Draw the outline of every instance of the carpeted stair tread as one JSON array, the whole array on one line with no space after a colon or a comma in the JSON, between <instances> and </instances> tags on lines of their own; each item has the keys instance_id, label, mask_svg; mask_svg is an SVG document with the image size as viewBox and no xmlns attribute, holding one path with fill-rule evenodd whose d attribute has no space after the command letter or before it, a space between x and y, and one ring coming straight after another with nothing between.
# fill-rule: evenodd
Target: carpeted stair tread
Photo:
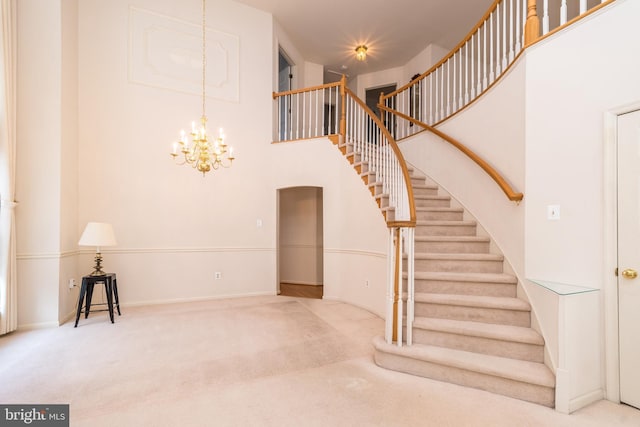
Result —
<instances>
[{"instance_id":1,"label":"carpeted stair tread","mask_svg":"<svg viewBox=\"0 0 640 427\"><path fill-rule=\"evenodd\" d=\"M473 226L477 225L477 222L472 220L416 220L416 226L459 226L464 225L469 226ZM429 197L428 195L424 197Z\"/></svg>"},{"instance_id":2,"label":"carpeted stair tread","mask_svg":"<svg viewBox=\"0 0 640 427\"><path fill-rule=\"evenodd\" d=\"M417 207L415 208L417 212L421 211L426 212L464 212L464 208L443 207Z\"/></svg>"},{"instance_id":3,"label":"carpeted stair tread","mask_svg":"<svg viewBox=\"0 0 640 427\"><path fill-rule=\"evenodd\" d=\"M490 238L481 236L437 236L422 235L418 236L415 236L415 241L428 242L490 242Z\"/></svg>"},{"instance_id":4,"label":"carpeted stair tread","mask_svg":"<svg viewBox=\"0 0 640 427\"><path fill-rule=\"evenodd\" d=\"M424 184L414 184L412 185L413 189L422 189L433 190L437 190L440 188L436 185Z\"/></svg>"},{"instance_id":5,"label":"carpeted stair tread","mask_svg":"<svg viewBox=\"0 0 640 427\"><path fill-rule=\"evenodd\" d=\"M413 324L415 328L449 333L453 334L485 338L504 341L508 341L538 345L544 345L544 340L537 332L530 328L516 326L484 323L480 322L420 317L416 317Z\"/></svg>"},{"instance_id":6,"label":"carpeted stair tread","mask_svg":"<svg viewBox=\"0 0 640 427\"><path fill-rule=\"evenodd\" d=\"M463 306L479 308L486 308L507 310L520 311L530 311L531 307L529 303L523 300L517 298L505 297L479 296L469 295L447 294L419 293L415 293L414 298L416 302L425 303L445 305Z\"/></svg>"},{"instance_id":7,"label":"carpeted stair tread","mask_svg":"<svg viewBox=\"0 0 640 427\"><path fill-rule=\"evenodd\" d=\"M515 276L501 273L467 273L445 272L428 272L416 271L414 274L415 279L463 282L499 283L512 284L516 284L517 280Z\"/></svg>"},{"instance_id":8,"label":"carpeted stair tread","mask_svg":"<svg viewBox=\"0 0 640 427\"><path fill-rule=\"evenodd\" d=\"M382 336L378 336L372 341L377 351L437 364L480 373L488 375L551 388L555 387L555 378L551 372L543 363L539 363L457 350L441 347L417 344L410 346L399 347L393 344L387 344Z\"/></svg>"},{"instance_id":9,"label":"carpeted stair tread","mask_svg":"<svg viewBox=\"0 0 640 427\"><path fill-rule=\"evenodd\" d=\"M476 253L414 253L414 260L444 260L475 261L501 261L505 258L501 255L496 254Z\"/></svg>"},{"instance_id":10,"label":"carpeted stair tread","mask_svg":"<svg viewBox=\"0 0 640 427\"><path fill-rule=\"evenodd\" d=\"M448 200L452 199L448 196L432 195L416 195L415 194L414 199L427 200Z\"/></svg>"}]
</instances>

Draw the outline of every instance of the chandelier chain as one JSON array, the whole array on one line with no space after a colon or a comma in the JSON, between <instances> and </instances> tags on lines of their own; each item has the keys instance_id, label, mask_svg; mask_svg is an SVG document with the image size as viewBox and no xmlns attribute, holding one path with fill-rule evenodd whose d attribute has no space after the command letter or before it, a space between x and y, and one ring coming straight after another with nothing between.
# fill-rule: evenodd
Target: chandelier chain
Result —
<instances>
[{"instance_id":1,"label":"chandelier chain","mask_svg":"<svg viewBox=\"0 0 640 427\"><path fill-rule=\"evenodd\" d=\"M203 0L202 3L202 89L203 93L202 106L202 117L205 117L205 112L206 84L206 9L205 11L206 0Z\"/></svg>"},{"instance_id":2,"label":"chandelier chain","mask_svg":"<svg viewBox=\"0 0 640 427\"><path fill-rule=\"evenodd\" d=\"M235 158L233 154L233 148L226 143L224 133L222 128L219 129L218 136L207 135L206 101L206 0L202 0L202 113L199 126L193 120L189 137L184 130L182 130L180 139L173 143L173 149L170 155L179 164L189 164L198 171L202 173L204 177L207 172L223 167L226 168L230 167Z\"/></svg>"}]
</instances>

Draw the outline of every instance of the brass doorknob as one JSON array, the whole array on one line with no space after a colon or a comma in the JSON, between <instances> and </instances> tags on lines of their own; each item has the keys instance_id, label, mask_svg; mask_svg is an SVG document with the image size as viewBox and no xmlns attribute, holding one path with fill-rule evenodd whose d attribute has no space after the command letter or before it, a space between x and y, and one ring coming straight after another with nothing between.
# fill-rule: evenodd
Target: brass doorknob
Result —
<instances>
[{"instance_id":1,"label":"brass doorknob","mask_svg":"<svg viewBox=\"0 0 640 427\"><path fill-rule=\"evenodd\" d=\"M622 276L628 279L635 279L638 275L637 271L633 269L624 269L626 270L622 271Z\"/></svg>"}]
</instances>

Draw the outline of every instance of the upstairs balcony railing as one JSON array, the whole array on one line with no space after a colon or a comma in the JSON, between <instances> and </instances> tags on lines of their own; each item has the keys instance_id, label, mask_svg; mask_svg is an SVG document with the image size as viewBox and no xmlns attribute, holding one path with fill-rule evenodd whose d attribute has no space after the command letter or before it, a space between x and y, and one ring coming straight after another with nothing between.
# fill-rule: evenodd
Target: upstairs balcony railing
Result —
<instances>
[{"instance_id":1,"label":"upstairs balcony railing","mask_svg":"<svg viewBox=\"0 0 640 427\"><path fill-rule=\"evenodd\" d=\"M381 96L380 104L430 126L435 126L453 115L471 103L489 89L512 65L525 47L614 1L604 0L496 0L476 25L454 49L431 68L394 92ZM397 141L422 131L424 129L407 120L398 120L393 131ZM392 119L387 117L387 123L393 123Z\"/></svg>"}]
</instances>

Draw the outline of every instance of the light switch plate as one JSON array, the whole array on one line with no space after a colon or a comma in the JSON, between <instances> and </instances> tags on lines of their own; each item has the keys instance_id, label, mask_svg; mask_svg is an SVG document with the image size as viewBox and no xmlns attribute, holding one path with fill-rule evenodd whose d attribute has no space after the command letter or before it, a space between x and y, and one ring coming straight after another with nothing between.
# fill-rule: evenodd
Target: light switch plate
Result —
<instances>
[{"instance_id":1,"label":"light switch plate","mask_svg":"<svg viewBox=\"0 0 640 427\"><path fill-rule=\"evenodd\" d=\"M547 208L547 216L548 220L559 220L560 218L560 205L548 205Z\"/></svg>"}]
</instances>

